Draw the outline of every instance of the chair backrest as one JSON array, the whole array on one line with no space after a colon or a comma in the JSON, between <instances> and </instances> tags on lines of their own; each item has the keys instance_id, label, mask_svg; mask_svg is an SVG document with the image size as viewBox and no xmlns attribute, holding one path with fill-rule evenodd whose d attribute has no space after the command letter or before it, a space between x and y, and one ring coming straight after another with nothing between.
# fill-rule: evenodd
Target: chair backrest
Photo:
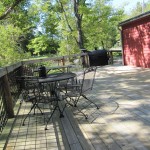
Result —
<instances>
[{"instance_id":1,"label":"chair backrest","mask_svg":"<svg viewBox=\"0 0 150 150\"><path fill-rule=\"evenodd\" d=\"M31 101L29 100L37 97L38 97L40 92L38 91L40 91L39 86L38 79L34 77L26 77L24 78L23 78L21 82L23 83L22 94L24 100L27 101Z\"/></svg>"},{"instance_id":2,"label":"chair backrest","mask_svg":"<svg viewBox=\"0 0 150 150\"><path fill-rule=\"evenodd\" d=\"M95 80L95 76L97 67L90 67L88 68L87 68L84 70L83 77L82 79L78 79L81 84L81 93L84 93L90 90L92 90L94 81Z\"/></svg>"},{"instance_id":3,"label":"chair backrest","mask_svg":"<svg viewBox=\"0 0 150 150\"><path fill-rule=\"evenodd\" d=\"M93 66L92 67L86 68L83 72L79 72L77 76L77 84L82 86L79 88L77 86L77 91L81 94L86 92L90 90L92 90L94 81L95 80L95 76L97 67Z\"/></svg>"},{"instance_id":4,"label":"chair backrest","mask_svg":"<svg viewBox=\"0 0 150 150\"><path fill-rule=\"evenodd\" d=\"M17 79L21 87L22 91L22 96L24 101L32 101L33 99L38 103L48 103L56 99L59 95L59 91L57 89L57 94L56 92L54 93L53 91L56 91L57 86L57 82L49 82L43 83L39 82L39 77L29 76L24 76L22 77L18 77Z\"/></svg>"}]
</instances>

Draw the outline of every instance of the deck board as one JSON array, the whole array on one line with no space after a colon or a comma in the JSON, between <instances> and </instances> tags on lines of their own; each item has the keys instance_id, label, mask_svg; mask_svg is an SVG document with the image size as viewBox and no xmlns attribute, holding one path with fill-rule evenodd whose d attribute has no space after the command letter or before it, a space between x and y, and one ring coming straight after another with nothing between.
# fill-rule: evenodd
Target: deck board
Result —
<instances>
[{"instance_id":1,"label":"deck board","mask_svg":"<svg viewBox=\"0 0 150 150\"><path fill-rule=\"evenodd\" d=\"M37 115L31 115L27 119L24 126L22 126L22 121L24 117L28 111L30 107L27 103L23 102L12 131L9 138L6 150L76 150L150 150L150 91L150 82L149 78L150 74L150 69L144 69L132 67L122 66L106 66L99 68L96 74L96 78L93 90L86 95L89 97L101 107L98 111L93 104L87 105L89 103L87 101L81 98L78 105L88 116L88 120L85 120L84 116L79 113L75 108L69 107L65 110L64 114L65 118L59 118L59 114L58 111L55 113L48 125L48 130L44 130L45 128L45 120L50 114L49 109L44 109L44 118L37 110ZM64 105L64 102L61 103Z\"/></svg>"}]
</instances>

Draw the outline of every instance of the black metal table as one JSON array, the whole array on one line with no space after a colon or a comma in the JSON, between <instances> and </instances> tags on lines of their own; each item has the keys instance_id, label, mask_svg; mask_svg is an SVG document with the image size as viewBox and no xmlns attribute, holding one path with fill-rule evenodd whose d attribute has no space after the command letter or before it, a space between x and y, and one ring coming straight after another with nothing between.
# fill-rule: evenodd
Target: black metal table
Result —
<instances>
[{"instance_id":1,"label":"black metal table","mask_svg":"<svg viewBox=\"0 0 150 150\"><path fill-rule=\"evenodd\" d=\"M65 80L66 80L76 77L76 74L74 73L69 72L67 73L56 73L47 75L47 77L39 78L39 83L54 82Z\"/></svg>"},{"instance_id":2,"label":"black metal table","mask_svg":"<svg viewBox=\"0 0 150 150\"><path fill-rule=\"evenodd\" d=\"M39 83L39 84L50 83L50 84L53 83L56 85L56 84L59 85L58 83L62 81L63 81L75 78L76 76L76 74L74 73L69 72L67 73L60 73L50 74L46 76L48 77L40 78L38 79ZM47 130L47 125L54 113L57 108L58 108L58 109L60 113L60 118L64 117L63 112L66 106L64 107L62 111L61 110L59 106L59 103L58 103L60 100L59 96L57 94L59 87L57 89L57 85L54 89L53 87L51 92L55 95L56 99L56 104L53 111L50 116L47 122L46 123L45 130Z\"/></svg>"}]
</instances>

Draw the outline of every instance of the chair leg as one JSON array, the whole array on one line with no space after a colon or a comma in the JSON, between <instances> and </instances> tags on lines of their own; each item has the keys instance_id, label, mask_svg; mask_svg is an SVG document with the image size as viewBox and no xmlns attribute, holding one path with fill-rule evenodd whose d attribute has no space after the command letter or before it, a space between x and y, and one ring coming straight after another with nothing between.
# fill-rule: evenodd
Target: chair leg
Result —
<instances>
[{"instance_id":1,"label":"chair leg","mask_svg":"<svg viewBox=\"0 0 150 150\"><path fill-rule=\"evenodd\" d=\"M99 106L95 103L89 99L83 94L82 93L82 98L83 96L86 100L91 101L89 102L95 105L98 110L99 108Z\"/></svg>"},{"instance_id":2,"label":"chair leg","mask_svg":"<svg viewBox=\"0 0 150 150\"><path fill-rule=\"evenodd\" d=\"M42 115L43 115L43 113L41 109L38 105L37 103L36 107L38 108Z\"/></svg>"},{"instance_id":3,"label":"chair leg","mask_svg":"<svg viewBox=\"0 0 150 150\"><path fill-rule=\"evenodd\" d=\"M33 109L34 109L34 113L35 115L35 110L36 104L37 103L33 104L30 110L24 119L22 125L24 126L26 124L24 123L27 118Z\"/></svg>"},{"instance_id":4,"label":"chair leg","mask_svg":"<svg viewBox=\"0 0 150 150\"><path fill-rule=\"evenodd\" d=\"M80 113L86 118L84 119L88 119L88 115L86 115L86 114L82 112L82 110L78 108L77 104L78 100L77 102L76 100L74 105L68 102L67 98L66 101L67 102L66 106L67 104L73 107L76 107L79 113ZM71 101L73 99L71 97L67 97L70 98ZM78 97L78 99L79 99L79 98Z\"/></svg>"},{"instance_id":5,"label":"chair leg","mask_svg":"<svg viewBox=\"0 0 150 150\"><path fill-rule=\"evenodd\" d=\"M35 114L35 109L38 108L43 116L43 113L41 109L38 105L37 103L34 103L31 108L30 110L24 119L22 125L24 126L25 125L25 121L33 109L34 109L34 116Z\"/></svg>"},{"instance_id":6,"label":"chair leg","mask_svg":"<svg viewBox=\"0 0 150 150\"><path fill-rule=\"evenodd\" d=\"M54 109L51 114L47 122L46 123L45 130L48 130L47 127L48 124L53 115L57 108L58 108L60 114L60 118L63 118L64 117L63 112L63 110L62 112L59 106L59 99L56 93L54 93L57 98L55 107L54 108Z\"/></svg>"},{"instance_id":7,"label":"chair leg","mask_svg":"<svg viewBox=\"0 0 150 150\"><path fill-rule=\"evenodd\" d=\"M76 107L79 113L80 113L86 118L84 119L88 119L88 115L86 115L86 114L82 112L82 110L77 107Z\"/></svg>"},{"instance_id":8,"label":"chair leg","mask_svg":"<svg viewBox=\"0 0 150 150\"><path fill-rule=\"evenodd\" d=\"M56 105L48 120L46 123L45 130L47 130L47 126L54 113L57 108L57 107Z\"/></svg>"},{"instance_id":9,"label":"chair leg","mask_svg":"<svg viewBox=\"0 0 150 150\"><path fill-rule=\"evenodd\" d=\"M60 114L60 118L63 118L64 117L63 112L63 110L62 112L59 106L59 101L60 101L59 97L56 92L57 91L53 91L54 96L55 94L56 100L56 106L58 109Z\"/></svg>"},{"instance_id":10,"label":"chair leg","mask_svg":"<svg viewBox=\"0 0 150 150\"><path fill-rule=\"evenodd\" d=\"M63 113L64 112L60 110L62 109L60 109L58 101L57 102L56 106L58 109L60 114L60 118L63 118L64 117Z\"/></svg>"},{"instance_id":11,"label":"chair leg","mask_svg":"<svg viewBox=\"0 0 150 150\"><path fill-rule=\"evenodd\" d=\"M48 130L47 127L48 124L53 115L57 108L59 109L60 114L60 118L63 118L64 116L62 111L60 110L59 105L56 105L49 118L47 122L46 123L45 130Z\"/></svg>"},{"instance_id":12,"label":"chair leg","mask_svg":"<svg viewBox=\"0 0 150 150\"><path fill-rule=\"evenodd\" d=\"M73 99L74 103L74 107L77 107L77 104L80 98L80 96L78 97L74 100Z\"/></svg>"}]
</instances>

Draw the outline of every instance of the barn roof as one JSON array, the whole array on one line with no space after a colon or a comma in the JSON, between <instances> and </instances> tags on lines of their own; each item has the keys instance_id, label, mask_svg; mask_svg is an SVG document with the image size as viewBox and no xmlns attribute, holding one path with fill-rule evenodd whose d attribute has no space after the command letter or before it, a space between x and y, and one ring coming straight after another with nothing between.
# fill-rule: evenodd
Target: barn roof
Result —
<instances>
[{"instance_id":1,"label":"barn roof","mask_svg":"<svg viewBox=\"0 0 150 150\"><path fill-rule=\"evenodd\" d=\"M130 23L136 20L138 20L142 18L146 18L144 17L150 16L150 11L148 11L146 12L132 18L126 20L118 24L121 26L122 26L126 24Z\"/></svg>"}]
</instances>

